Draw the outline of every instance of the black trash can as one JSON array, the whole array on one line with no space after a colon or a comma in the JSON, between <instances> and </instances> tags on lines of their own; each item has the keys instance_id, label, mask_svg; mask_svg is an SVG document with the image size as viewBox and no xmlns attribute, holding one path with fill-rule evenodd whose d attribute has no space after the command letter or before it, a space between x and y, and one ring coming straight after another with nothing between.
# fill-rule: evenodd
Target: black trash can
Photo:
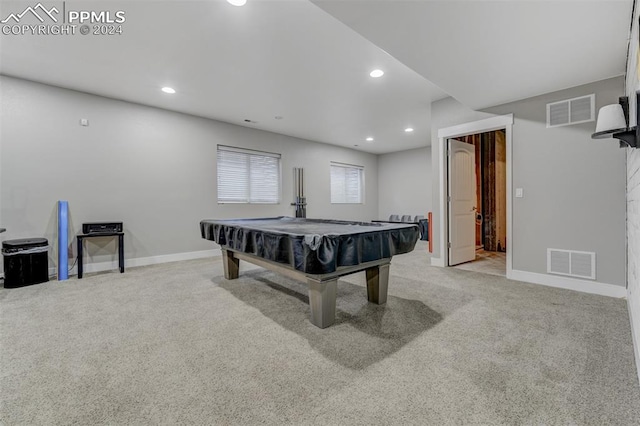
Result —
<instances>
[{"instance_id":1,"label":"black trash can","mask_svg":"<svg viewBox=\"0 0 640 426\"><path fill-rule=\"evenodd\" d=\"M2 243L2 251L4 262L4 288L15 288L49 281L48 280L48 241L44 238L32 238L26 239L7 240Z\"/></svg>"}]
</instances>

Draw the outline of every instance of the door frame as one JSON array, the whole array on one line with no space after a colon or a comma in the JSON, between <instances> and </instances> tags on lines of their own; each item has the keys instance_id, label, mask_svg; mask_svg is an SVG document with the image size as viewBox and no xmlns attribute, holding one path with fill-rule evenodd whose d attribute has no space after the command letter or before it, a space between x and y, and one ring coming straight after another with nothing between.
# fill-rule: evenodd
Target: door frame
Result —
<instances>
[{"instance_id":1,"label":"door frame","mask_svg":"<svg viewBox=\"0 0 640 426\"><path fill-rule=\"evenodd\" d=\"M488 132L498 130L505 130L506 146L506 190L507 230L506 243L507 247L506 254L506 277L511 278L512 274L513 232L512 215L513 211L512 182L512 136L513 114L507 114L444 128L438 130L439 164L439 240L438 246L441 258L432 258L432 266L448 267L449 260L448 245L448 203L447 199L448 189L448 167L447 163L448 155L448 139L472 134Z\"/></svg>"}]
</instances>

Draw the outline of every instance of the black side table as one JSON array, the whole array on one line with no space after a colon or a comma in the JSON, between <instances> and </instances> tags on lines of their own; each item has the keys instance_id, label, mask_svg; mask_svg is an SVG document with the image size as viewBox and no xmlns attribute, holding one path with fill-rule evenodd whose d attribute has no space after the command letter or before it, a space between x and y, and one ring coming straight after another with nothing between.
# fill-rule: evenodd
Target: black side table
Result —
<instances>
[{"instance_id":1,"label":"black side table","mask_svg":"<svg viewBox=\"0 0 640 426\"><path fill-rule=\"evenodd\" d=\"M77 235L78 268L78 279L81 279L83 275L83 242L85 238L100 237L118 237L118 242L119 264L120 273L124 273L124 232L114 232L112 233L104 233L82 234Z\"/></svg>"}]
</instances>

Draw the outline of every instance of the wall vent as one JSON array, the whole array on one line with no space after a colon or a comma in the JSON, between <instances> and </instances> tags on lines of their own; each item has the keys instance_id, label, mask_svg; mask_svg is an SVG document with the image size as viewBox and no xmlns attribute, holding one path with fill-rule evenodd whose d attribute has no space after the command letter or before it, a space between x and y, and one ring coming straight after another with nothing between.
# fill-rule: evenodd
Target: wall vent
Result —
<instances>
[{"instance_id":1,"label":"wall vent","mask_svg":"<svg viewBox=\"0 0 640 426\"><path fill-rule=\"evenodd\" d=\"M589 95L547 104L547 128L563 126L595 121L595 94Z\"/></svg>"},{"instance_id":2,"label":"wall vent","mask_svg":"<svg viewBox=\"0 0 640 426\"><path fill-rule=\"evenodd\" d=\"M596 279L595 264L595 252L589 252L575 251L556 249L547 249L547 273L570 276L578 278Z\"/></svg>"}]
</instances>

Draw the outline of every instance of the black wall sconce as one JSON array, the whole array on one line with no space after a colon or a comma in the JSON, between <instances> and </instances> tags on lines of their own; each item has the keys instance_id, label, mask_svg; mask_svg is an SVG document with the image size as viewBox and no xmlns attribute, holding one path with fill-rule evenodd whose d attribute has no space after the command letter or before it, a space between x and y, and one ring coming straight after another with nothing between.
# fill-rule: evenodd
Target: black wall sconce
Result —
<instances>
[{"instance_id":1,"label":"black wall sconce","mask_svg":"<svg viewBox=\"0 0 640 426\"><path fill-rule=\"evenodd\" d=\"M596 132L592 134L592 139L602 139L612 137L620 140L620 147L628 147L640 148L639 144L640 136L640 128L637 124L634 128L629 128L629 104L628 97L619 97L619 103L605 106L599 109L596 127ZM637 118L636 123L640 124L640 90L636 94L636 114Z\"/></svg>"}]
</instances>

